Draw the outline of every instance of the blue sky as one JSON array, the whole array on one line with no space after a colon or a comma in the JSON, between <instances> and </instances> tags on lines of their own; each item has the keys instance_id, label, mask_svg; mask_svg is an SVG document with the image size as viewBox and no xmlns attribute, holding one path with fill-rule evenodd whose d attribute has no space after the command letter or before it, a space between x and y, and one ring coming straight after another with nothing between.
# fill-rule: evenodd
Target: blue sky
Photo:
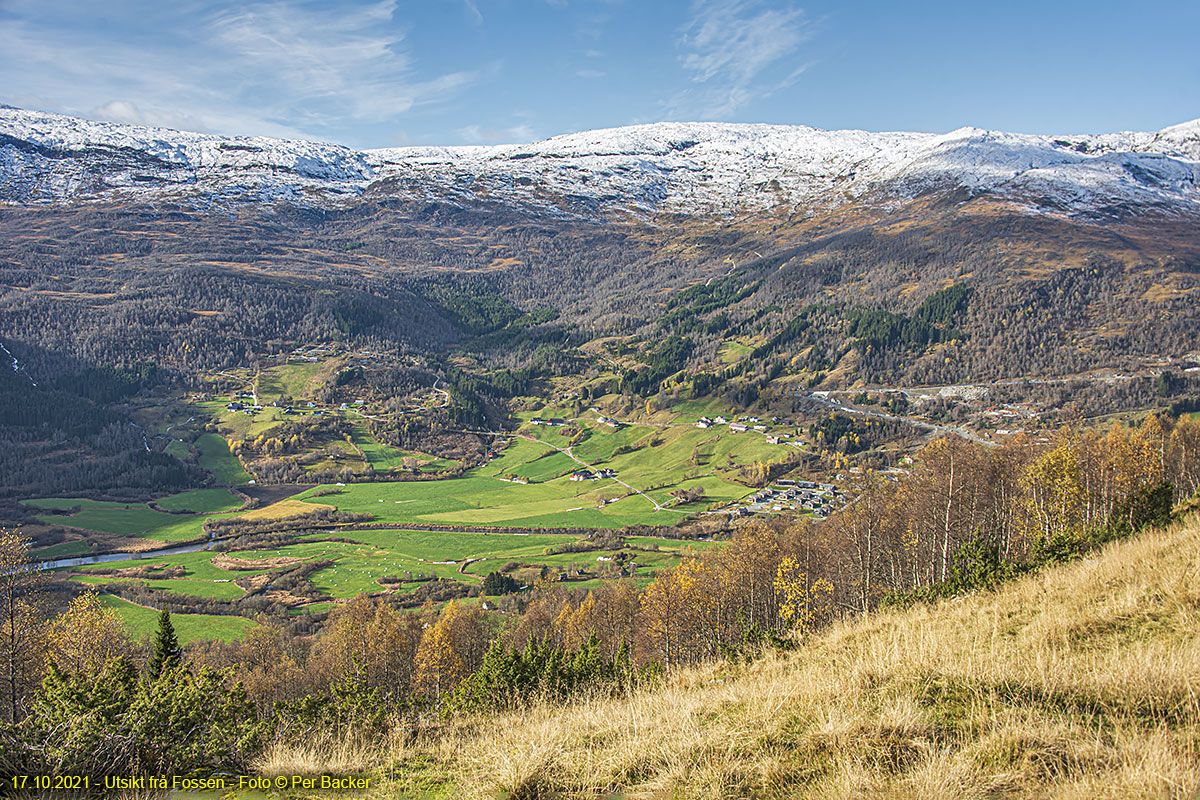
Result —
<instances>
[{"instance_id":1,"label":"blue sky","mask_svg":"<svg viewBox=\"0 0 1200 800\"><path fill-rule=\"evenodd\" d=\"M322 139L359 147L528 141L566 132L660 120L710 120L804 124L827 128L944 131L967 125L1025 132L1091 132L1150 130L1200 117L1200 3L1193 0L1010 2L711 0L373 0L369 2L202 2L198 0L0 0L0 103L104 119L230 134L255 134Z\"/></svg>"}]
</instances>

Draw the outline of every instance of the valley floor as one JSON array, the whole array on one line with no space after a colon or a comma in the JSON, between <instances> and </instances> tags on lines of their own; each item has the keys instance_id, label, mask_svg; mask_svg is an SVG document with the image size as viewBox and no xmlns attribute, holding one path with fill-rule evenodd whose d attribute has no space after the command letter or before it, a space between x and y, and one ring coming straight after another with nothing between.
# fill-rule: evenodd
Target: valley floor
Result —
<instances>
[{"instance_id":1,"label":"valley floor","mask_svg":"<svg viewBox=\"0 0 1200 800\"><path fill-rule=\"evenodd\" d=\"M328 769L372 773L373 797L621 797L1106 798L1194 797L1200 782L1200 517L1194 516L1170 528L1110 546L1093 557L1012 583L1002 589L843 623L792 652L774 653L747 665L717 663L676 673L658 688L563 706L540 705L512 716L453 721L414 742L402 730L389 742L359 746L331 742L271 752L260 766L269 775Z\"/></svg>"}]
</instances>

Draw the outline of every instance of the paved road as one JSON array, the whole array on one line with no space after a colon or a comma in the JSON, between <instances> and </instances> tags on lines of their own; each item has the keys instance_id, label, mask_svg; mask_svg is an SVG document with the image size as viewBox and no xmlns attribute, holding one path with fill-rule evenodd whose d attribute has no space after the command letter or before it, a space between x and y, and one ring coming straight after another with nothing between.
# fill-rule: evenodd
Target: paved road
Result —
<instances>
[{"instance_id":1,"label":"paved road","mask_svg":"<svg viewBox=\"0 0 1200 800\"><path fill-rule=\"evenodd\" d=\"M996 442L983 438L964 428L934 423L871 409L864 409L844 404L834 399L805 392L797 390L791 393L848 414L901 422L933 432L939 431L953 434L974 442L989 446L998 446Z\"/></svg>"}]
</instances>

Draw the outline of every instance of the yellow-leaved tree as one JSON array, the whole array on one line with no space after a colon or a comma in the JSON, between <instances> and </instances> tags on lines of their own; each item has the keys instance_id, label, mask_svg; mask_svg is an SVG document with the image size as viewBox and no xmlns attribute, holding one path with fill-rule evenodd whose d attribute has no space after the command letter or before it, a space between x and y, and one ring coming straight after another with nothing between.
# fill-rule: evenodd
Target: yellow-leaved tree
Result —
<instances>
[{"instance_id":1,"label":"yellow-leaved tree","mask_svg":"<svg viewBox=\"0 0 1200 800\"><path fill-rule=\"evenodd\" d=\"M824 578L811 579L794 557L789 555L780 560L774 580L774 587L778 597L779 614L784 625L805 634L826 620L832 612L833 584Z\"/></svg>"},{"instance_id":2,"label":"yellow-leaved tree","mask_svg":"<svg viewBox=\"0 0 1200 800\"><path fill-rule=\"evenodd\" d=\"M52 662L62 671L97 676L107 663L117 657L129 655L133 649L133 643L123 623L116 612L101 603L95 590L89 590L74 599L66 610L51 622L46 640L48 662Z\"/></svg>"},{"instance_id":3,"label":"yellow-leaved tree","mask_svg":"<svg viewBox=\"0 0 1200 800\"><path fill-rule=\"evenodd\" d=\"M454 685L462 675L463 669L462 660L455 651L449 627L444 620L440 620L425 631L415 658L415 683L417 690L428 698L434 699Z\"/></svg>"},{"instance_id":4,"label":"yellow-leaved tree","mask_svg":"<svg viewBox=\"0 0 1200 800\"><path fill-rule=\"evenodd\" d=\"M466 606L452 600L442 611L435 623L425 630L416 653L414 665L415 674L414 681L417 691L432 699L451 689L463 678L478 668L482 662L488 643L482 612L478 606Z\"/></svg>"},{"instance_id":5,"label":"yellow-leaved tree","mask_svg":"<svg viewBox=\"0 0 1200 800\"><path fill-rule=\"evenodd\" d=\"M1068 534L1080 523L1084 497L1084 491L1080 478L1080 469L1075 452L1068 443L1063 443L1043 453L1026 468L1024 477L1028 493L1029 522L1034 535L1046 541Z\"/></svg>"},{"instance_id":6,"label":"yellow-leaved tree","mask_svg":"<svg viewBox=\"0 0 1200 800\"><path fill-rule=\"evenodd\" d=\"M661 657L667 667L717 654L719 632L717 624L716 578L707 565L697 558L686 558L673 568L660 571L654 582L644 590L641 600L641 617L647 648L656 657Z\"/></svg>"}]
</instances>

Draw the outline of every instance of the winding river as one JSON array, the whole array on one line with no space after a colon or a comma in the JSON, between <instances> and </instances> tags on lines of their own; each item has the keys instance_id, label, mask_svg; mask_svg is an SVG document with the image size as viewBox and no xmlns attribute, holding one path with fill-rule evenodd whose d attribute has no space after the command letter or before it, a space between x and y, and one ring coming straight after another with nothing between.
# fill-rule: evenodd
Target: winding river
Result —
<instances>
[{"instance_id":1,"label":"winding river","mask_svg":"<svg viewBox=\"0 0 1200 800\"><path fill-rule=\"evenodd\" d=\"M200 551L208 548L212 542L201 542L149 551L135 552L116 552L87 556L78 556L55 559L37 563L32 567L37 571L53 570L68 567L74 567L107 562L145 559Z\"/></svg>"}]
</instances>

